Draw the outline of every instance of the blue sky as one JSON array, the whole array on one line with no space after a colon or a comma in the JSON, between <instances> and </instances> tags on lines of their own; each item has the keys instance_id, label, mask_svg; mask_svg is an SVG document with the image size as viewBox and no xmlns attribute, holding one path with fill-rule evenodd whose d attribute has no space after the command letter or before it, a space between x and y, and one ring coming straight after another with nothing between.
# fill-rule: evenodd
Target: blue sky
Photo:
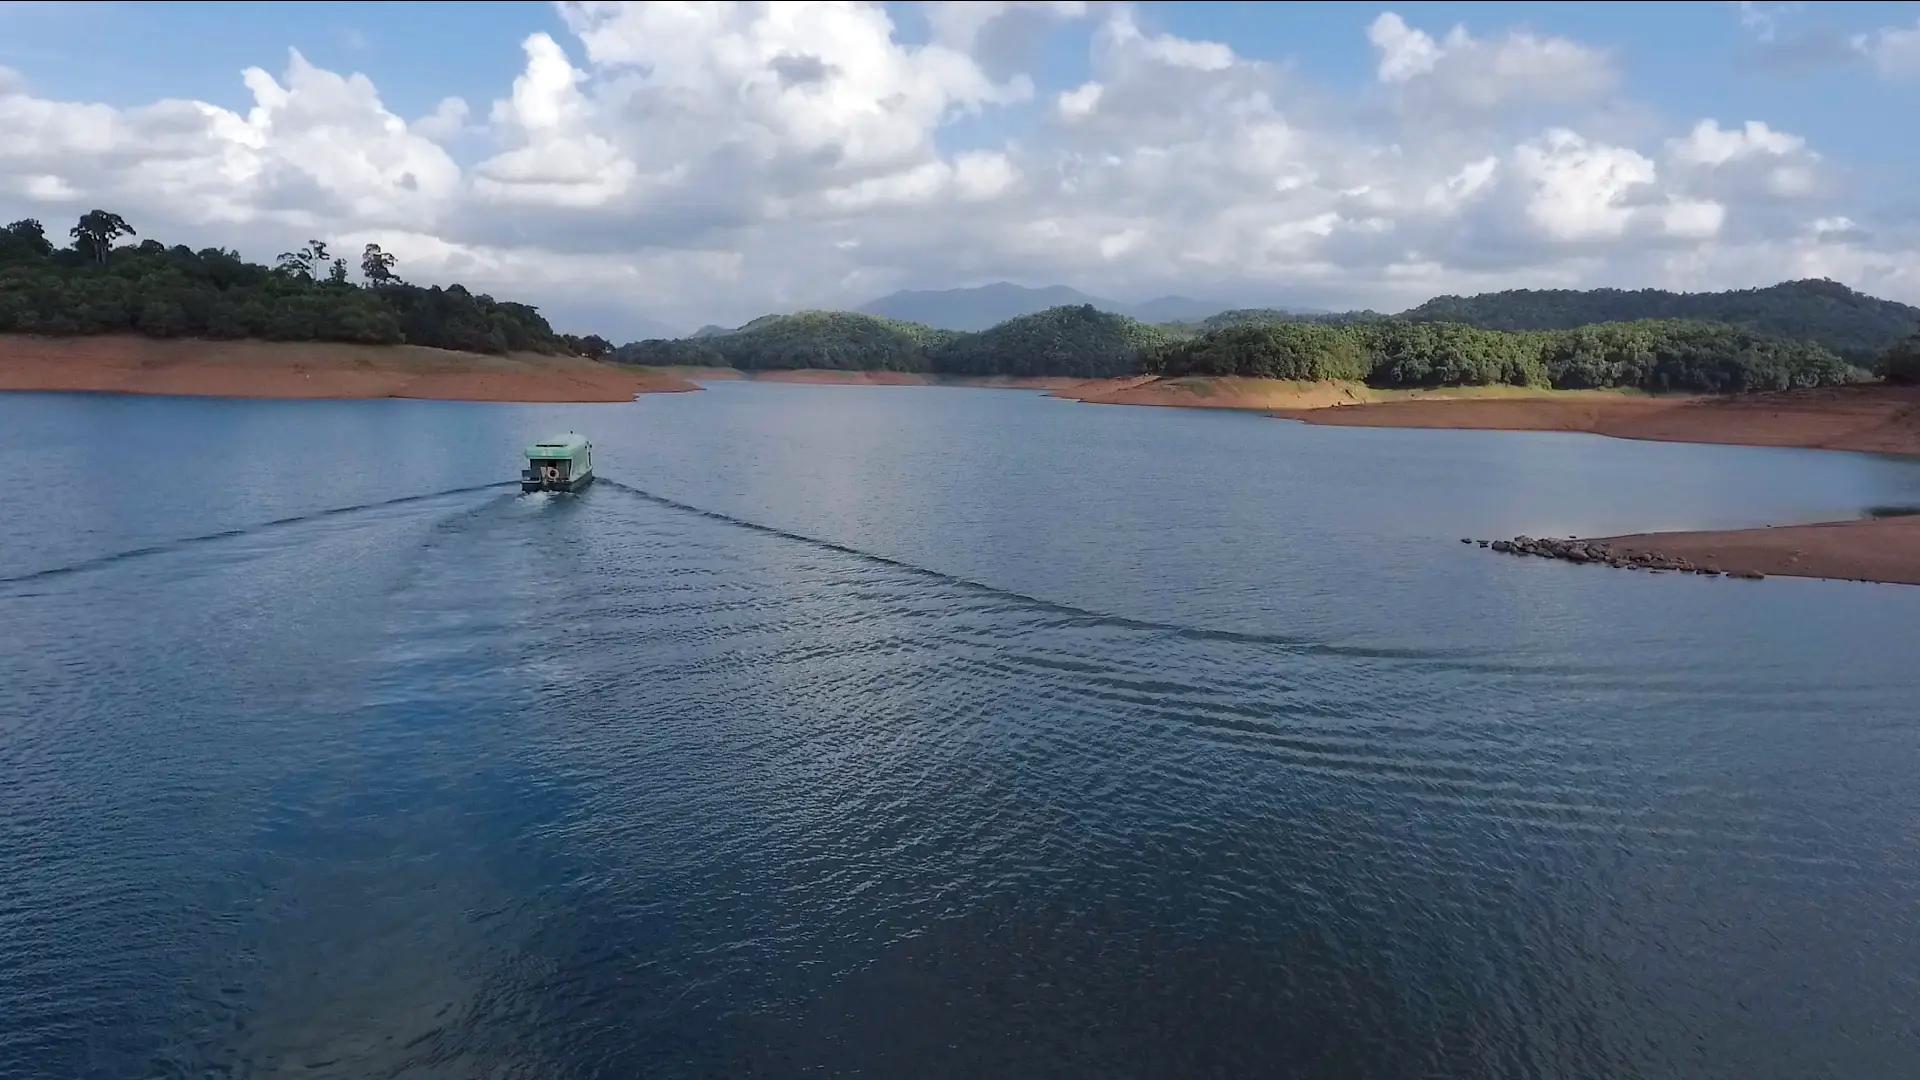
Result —
<instances>
[{"instance_id":1,"label":"blue sky","mask_svg":"<svg viewBox=\"0 0 1920 1080\"><path fill-rule=\"evenodd\" d=\"M1171 290L1248 301L1404 306L1433 291L1532 283L1719 287L1824 271L1916 301L1920 281L1903 269L1920 212L1909 192L1920 157L1910 118L1920 104L1920 5L1834 4L988 5L998 16L895 3L872 12L720 6L694 18L596 4L0 5L0 137L0 215L52 217L114 196L171 236L187 230L256 254L323 225L335 236L387 235L420 277L466 274L504 292L516 285L569 318L676 327L805 304L859 303L869 293L1006 278L1136 296ZM439 120L426 120L449 97L463 104ZM170 115L157 101L203 102Z\"/></svg>"}]
</instances>

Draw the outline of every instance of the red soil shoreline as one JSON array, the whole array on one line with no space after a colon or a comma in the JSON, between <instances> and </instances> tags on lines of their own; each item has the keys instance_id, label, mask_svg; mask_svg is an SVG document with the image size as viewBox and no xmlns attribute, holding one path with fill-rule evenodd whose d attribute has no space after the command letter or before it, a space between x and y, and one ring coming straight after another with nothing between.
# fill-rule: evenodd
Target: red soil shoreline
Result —
<instances>
[{"instance_id":1,"label":"red soil shoreline","mask_svg":"<svg viewBox=\"0 0 1920 1080\"><path fill-rule=\"evenodd\" d=\"M1712 565L1728 572L1920 585L1920 517L1908 516L1750 529L1624 535L1600 540L1608 549L1629 555L1644 554L1685 559L1700 565Z\"/></svg>"},{"instance_id":2,"label":"red soil shoreline","mask_svg":"<svg viewBox=\"0 0 1920 1080\"><path fill-rule=\"evenodd\" d=\"M1514 396L1440 396L1367 401L1367 389L1344 384L1303 384L1253 379L1139 379L1093 381L1055 394L1091 403L1247 409L1315 425L1442 429L1579 432L1639 440L1804 448L1920 457L1920 387L1869 385L1711 397L1654 397L1601 393L1548 393ZM1624 556L1647 555L1658 561L1710 565L1735 576L1784 576L1920 584L1920 517L1900 517L1737 530L1681 531L1594 538L1590 541Z\"/></svg>"},{"instance_id":3,"label":"red soil shoreline","mask_svg":"<svg viewBox=\"0 0 1920 1080\"><path fill-rule=\"evenodd\" d=\"M696 391L698 380L740 378L793 384L891 386L951 385L1049 390L1058 397L1099 404L1242 409L1318 425L1418 428L1583 432L1630 439L1808 448L1920 456L1920 387L1864 386L1705 398L1655 398L1599 394L1369 400L1366 389L1344 384L1303 384L1254 379L1182 379L960 378L910 373L803 370L742 373L730 370L637 368L541 354L481 355L409 346L150 339L130 336L61 338L0 334L0 390L281 398L410 398L499 402L622 402L642 393ZM1637 534L1597 539L1613 551L1716 565L1725 572L1920 584L1920 516L1741 530Z\"/></svg>"},{"instance_id":4,"label":"red soil shoreline","mask_svg":"<svg viewBox=\"0 0 1920 1080\"><path fill-rule=\"evenodd\" d=\"M497 402L624 402L640 393L696 391L695 383L671 375L601 363L583 358L524 353L494 356L411 346L385 346L316 342L211 341L184 339L154 339L124 335L71 338L0 334L0 391L76 392L293 399L405 398Z\"/></svg>"},{"instance_id":5,"label":"red soil shoreline","mask_svg":"<svg viewBox=\"0 0 1920 1080\"><path fill-rule=\"evenodd\" d=\"M1383 427L1585 432L1630 439L1849 451L1920 457L1920 387L1869 385L1749 394L1718 398L1538 398L1432 401L1395 401L1335 408L1280 410L1274 414L1312 424ZM1920 585L1920 517L1893 517L1735 530L1678 531L1591 538L1591 542L1623 556L1646 555L1663 562L1684 561L1741 576L1785 576Z\"/></svg>"},{"instance_id":6,"label":"red soil shoreline","mask_svg":"<svg viewBox=\"0 0 1920 1080\"><path fill-rule=\"evenodd\" d=\"M1390 401L1328 409L1315 408L1275 410L1275 415L1312 424L1383 427L1582 432L1645 440L1809 448L1920 456L1920 387L1865 385L1735 395L1711 398L1555 397Z\"/></svg>"}]
</instances>

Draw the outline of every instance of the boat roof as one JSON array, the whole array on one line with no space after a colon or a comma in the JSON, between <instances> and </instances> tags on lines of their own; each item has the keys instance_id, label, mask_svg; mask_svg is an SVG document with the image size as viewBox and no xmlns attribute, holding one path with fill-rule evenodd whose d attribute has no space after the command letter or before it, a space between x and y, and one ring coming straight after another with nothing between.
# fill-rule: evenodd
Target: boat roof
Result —
<instances>
[{"instance_id":1,"label":"boat roof","mask_svg":"<svg viewBox=\"0 0 1920 1080\"><path fill-rule=\"evenodd\" d=\"M590 442L581 435L569 432L561 435L550 436L528 446L525 455L530 458L573 457L588 448Z\"/></svg>"}]
</instances>

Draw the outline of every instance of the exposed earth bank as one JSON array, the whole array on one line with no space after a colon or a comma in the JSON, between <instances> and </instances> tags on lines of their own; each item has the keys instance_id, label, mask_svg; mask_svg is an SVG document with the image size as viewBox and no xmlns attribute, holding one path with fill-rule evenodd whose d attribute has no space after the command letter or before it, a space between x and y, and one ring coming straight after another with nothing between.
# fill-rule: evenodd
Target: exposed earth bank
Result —
<instances>
[{"instance_id":1,"label":"exposed earth bank","mask_svg":"<svg viewBox=\"0 0 1920 1080\"><path fill-rule=\"evenodd\" d=\"M1830 449L1920 456L1920 386L1865 385L1707 397L1657 397L1575 392L1543 393L1529 396L1381 401L1340 408L1295 407L1275 410L1276 415L1315 424L1386 427L1586 432L1631 439Z\"/></svg>"},{"instance_id":2,"label":"exposed earth bank","mask_svg":"<svg viewBox=\"0 0 1920 1080\"><path fill-rule=\"evenodd\" d=\"M1499 552L1642 570L1726 575L1743 578L1787 576L1920 585L1920 516L1907 515L1825 523L1732 530L1637 534L1581 540L1536 540L1524 537L1484 544Z\"/></svg>"},{"instance_id":3,"label":"exposed earth bank","mask_svg":"<svg viewBox=\"0 0 1920 1080\"><path fill-rule=\"evenodd\" d=\"M669 374L581 359L523 352L503 356L449 351L417 346L388 346L317 342L210 341L187 339L157 339L126 335L68 338L0 334L0 391L61 391L258 398L409 398L504 402L621 402L643 393L698 390L694 382Z\"/></svg>"}]
</instances>

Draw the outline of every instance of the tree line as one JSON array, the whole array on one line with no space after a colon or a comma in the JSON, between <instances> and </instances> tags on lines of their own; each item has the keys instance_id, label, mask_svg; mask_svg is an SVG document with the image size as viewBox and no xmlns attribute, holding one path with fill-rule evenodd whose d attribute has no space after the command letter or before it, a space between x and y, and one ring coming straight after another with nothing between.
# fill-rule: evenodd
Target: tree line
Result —
<instances>
[{"instance_id":1,"label":"tree line","mask_svg":"<svg viewBox=\"0 0 1920 1080\"><path fill-rule=\"evenodd\" d=\"M648 340L621 346L611 358L631 364L734 367L743 370L788 369L874 370L963 375L1056 375L1096 378L1137 372L1142 352L1163 343L1167 333L1160 328L1086 305L1059 307L1020 316L979 332L950 331L863 313L814 311L761 317L733 331L709 329L692 338Z\"/></svg>"},{"instance_id":2,"label":"tree line","mask_svg":"<svg viewBox=\"0 0 1920 1080\"><path fill-rule=\"evenodd\" d=\"M612 358L634 364L719 366L743 369L819 368L985 375L1038 375L1095 378L1135 374L1358 381L1386 389L1501 384L1575 389L1624 388L1718 393L1844 384L1868 375L1818 344L1768 336L1728 325L1681 320L1647 320L1586 326L1564 331L1500 331L1458 324L1376 317L1350 320L1283 321L1264 316L1195 335L1079 305L1021 316L975 334L949 331L857 313L815 312L762 317L737 330L678 340L651 340L620 347Z\"/></svg>"},{"instance_id":3,"label":"tree line","mask_svg":"<svg viewBox=\"0 0 1920 1080\"><path fill-rule=\"evenodd\" d=\"M522 351L600 356L612 350L604 338L557 334L535 307L471 292L459 284L421 288L398 277L396 257L376 244L366 244L357 259L360 282L355 282L348 261L320 239L280 255L272 267L245 261L235 250L165 245L152 239L121 243L138 232L118 214L97 209L84 214L69 231L70 244L57 247L39 220L23 218L0 229L0 331L65 336L130 332L155 337L256 338L283 341L330 341L376 344L412 344L486 353Z\"/></svg>"},{"instance_id":4,"label":"tree line","mask_svg":"<svg viewBox=\"0 0 1920 1080\"><path fill-rule=\"evenodd\" d=\"M1816 342L1847 361L1863 366L1872 365L1899 341L1920 332L1920 308L1860 293L1839 282L1808 278L1765 287L1721 292L1679 293L1659 289L1513 290L1468 296L1442 295L1400 314L1402 319L1466 324L1499 331L1561 330L1596 324L1650 320L1685 320L1722 323L1763 335Z\"/></svg>"},{"instance_id":5,"label":"tree line","mask_svg":"<svg viewBox=\"0 0 1920 1080\"><path fill-rule=\"evenodd\" d=\"M1156 375L1233 375L1300 380L1349 379L1384 388L1503 384L1571 389L1615 388L1721 393L1837 385L1864 380L1869 374L1816 343L1765 336L1729 325L1680 320L1645 320L1584 326L1569 330L1509 332L1455 324L1388 320L1344 326L1259 323L1230 327L1166 347L1143 358L1143 370Z\"/></svg>"}]
</instances>

